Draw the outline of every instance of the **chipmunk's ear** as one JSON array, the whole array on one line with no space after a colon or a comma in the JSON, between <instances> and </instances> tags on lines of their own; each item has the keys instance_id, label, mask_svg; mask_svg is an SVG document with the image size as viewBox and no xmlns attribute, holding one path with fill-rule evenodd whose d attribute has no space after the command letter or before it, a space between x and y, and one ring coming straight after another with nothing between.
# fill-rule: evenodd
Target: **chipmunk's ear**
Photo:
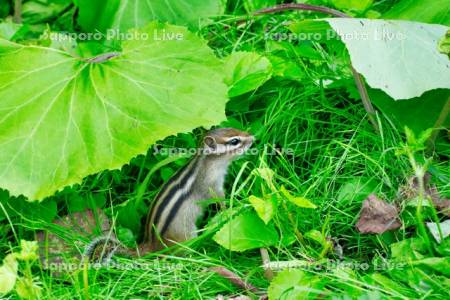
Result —
<instances>
[{"instance_id":1,"label":"chipmunk's ear","mask_svg":"<svg viewBox=\"0 0 450 300\"><path fill-rule=\"evenodd\" d=\"M205 136L204 139L204 144L208 146L208 147L212 149L216 149L217 147L217 143L215 139L213 138L215 137L209 136Z\"/></svg>"}]
</instances>

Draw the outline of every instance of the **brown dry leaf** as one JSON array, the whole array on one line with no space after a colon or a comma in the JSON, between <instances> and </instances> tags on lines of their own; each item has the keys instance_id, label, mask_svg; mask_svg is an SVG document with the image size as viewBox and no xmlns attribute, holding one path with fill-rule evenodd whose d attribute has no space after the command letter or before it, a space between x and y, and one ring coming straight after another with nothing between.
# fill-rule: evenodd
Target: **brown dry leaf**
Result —
<instances>
[{"instance_id":1,"label":"brown dry leaf","mask_svg":"<svg viewBox=\"0 0 450 300\"><path fill-rule=\"evenodd\" d=\"M441 196L435 185L430 184L431 177L431 173L426 173L423 180L425 189L425 197L429 197L432 201L437 211L445 215L450 217L450 200ZM404 201L408 201L414 199L418 196L419 190L419 185L417 176L413 176L408 180L408 184L399 188L400 198Z\"/></svg>"},{"instance_id":2,"label":"brown dry leaf","mask_svg":"<svg viewBox=\"0 0 450 300\"><path fill-rule=\"evenodd\" d=\"M87 241L91 240L95 237L110 230L110 223L108 218L101 209L97 208L95 213L90 209L80 212L73 213L62 217L60 219L53 221L53 226L46 230L37 233L36 238L39 244L39 253L42 264L45 268L49 268L54 270L67 270L68 264L75 263L79 263L81 259L81 255L85 244L83 240ZM56 272L53 274L57 275L61 272ZM66 264L66 268L64 269L64 264Z\"/></svg>"},{"instance_id":3,"label":"brown dry leaf","mask_svg":"<svg viewBox=\"0 0 450 300\"><path fill-rule=\"evenodd\" d=\"M390 230L394 230L400 227L401 223L397 213L399 213L397 207L384 201L379 199L375 194L371 194L363 203L359 219L356 225L356 227L360 233L371 233L380 234Z\"/></svg>"}]
</instances>

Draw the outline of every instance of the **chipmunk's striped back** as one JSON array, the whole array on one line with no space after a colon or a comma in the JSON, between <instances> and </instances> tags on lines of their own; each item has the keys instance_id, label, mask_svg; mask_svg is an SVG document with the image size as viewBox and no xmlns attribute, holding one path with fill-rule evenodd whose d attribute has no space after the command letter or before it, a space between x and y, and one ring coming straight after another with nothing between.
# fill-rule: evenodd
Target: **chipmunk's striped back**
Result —
<instances>
[{"instance_id":1,"label":"chipmunk's striped back","mask_svg":"<svg viewBox=\"0 0 450 300\"><path fill-rule=\"evenodd\" d=\"M164 243L173 241L178 242L192 238L196 236L196 220L202 213L202 209L197 205L197 200L206 199L213 197L223 197L223 183L229 163L236 157L242 154L241 150L247 150L253 141L253 137L247 133L231 128L220 128L209 132L205 137L199 153L193 157L189 163L172 177L162 188L156 197L153 206L148 215L146 222L145 243L152 245L156 250L162 248L161 240Z\"/></svg>"},{"instance_id":2,"label":"chipmunk's striped back","mask_svg":"<svg viewBox=\"0 0 450 300\"><path fill-rule=\"evenodd\" d=\"M192 191L192 187L196 179L196 175L198 174L200 162L202 159L200 155L195 155L187 165L182 168L173 176L164 185L156 197L153 204L152 208L147 216L145 232L145 241L153 244L158 241L158 235L163 236L179 209L183 201L188 198Z\"/></svg>"},{"instance_id":3,"label":"chipmunk's striped back","mask_svg":"<svg viewBox=\"0 0 450 300\"><path fill-rule=\"evenodd\" d=\"M193 157L187 165L180 170L164 184L154 201L152 207L147 215L144 240L136 249L128 249L110 237L102 237L91 242L86 248L85 257L90 258L95 254L100 247L108 250L105 257L110 258L116 251L122 253L133 256L144 255L149 252L159 250L166 246L178 243L194 238L197 234L196 221L203 211L198 202L213 197L224 197L223 184L229 163L252 145L253 138L250 134L233 128L219 128L208 132L204 139L199 153Z\"/></svg>"}]
</instances>

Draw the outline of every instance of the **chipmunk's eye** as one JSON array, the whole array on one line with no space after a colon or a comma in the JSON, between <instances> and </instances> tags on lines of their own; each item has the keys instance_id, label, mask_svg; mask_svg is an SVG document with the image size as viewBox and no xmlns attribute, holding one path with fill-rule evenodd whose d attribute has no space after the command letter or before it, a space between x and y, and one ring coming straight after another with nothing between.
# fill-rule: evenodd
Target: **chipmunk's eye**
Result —
<instances>
[{"instance_id":1,"label":"chipmunk's eye","mask_svg":"<svg viewBox=\"0 0 450 300\"><path fill-rule=\"evenodd\" d=\"M237 145L241 142L240 139L236 138L231 139L230 141L226 142L230 145L236 146Z\"/></svg>"}]
</instances>

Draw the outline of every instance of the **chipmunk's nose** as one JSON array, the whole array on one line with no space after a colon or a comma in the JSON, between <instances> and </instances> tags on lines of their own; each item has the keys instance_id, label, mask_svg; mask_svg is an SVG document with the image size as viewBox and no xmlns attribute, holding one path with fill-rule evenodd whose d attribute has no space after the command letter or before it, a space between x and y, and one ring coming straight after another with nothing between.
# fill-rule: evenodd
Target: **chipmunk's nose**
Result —
<instances>
[{"instance_id":1,"label":"chipmunk's nose","mask_svg":"<svg viewBox=\"0 0 450 300\"><path fill-rule=\"evenodd\" d=\"M255 141L255 137L251 135L250 134L247 138L247 140L249 143L253 143Z\"/></svg>"}]
</instances>

